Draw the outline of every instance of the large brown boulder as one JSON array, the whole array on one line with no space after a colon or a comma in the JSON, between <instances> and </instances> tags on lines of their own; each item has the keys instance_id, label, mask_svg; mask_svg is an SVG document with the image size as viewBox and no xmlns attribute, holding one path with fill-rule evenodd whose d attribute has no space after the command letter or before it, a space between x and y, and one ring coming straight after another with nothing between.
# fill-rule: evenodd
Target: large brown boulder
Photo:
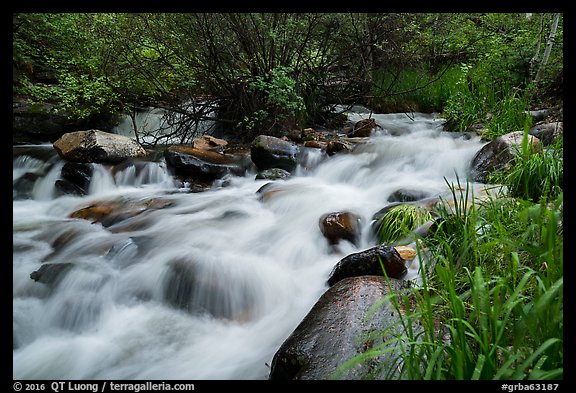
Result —
<instances>
[{"instance_id":1,"label":"large brown boulder","mask_svg":"<svg viewBox=\"0 0 576 393\"><path fill-rule=\"evenodd\" d=\"M271 365L270 380L325 380L334 377L341 379L354 380L363 379L368 375L375 379L384 379L388 370L396 370L402 358L398 353L382 353L376 357L343 370L339 376L334 374L343 363L378 346L391 346L396 344L385 344L401 334L398 312L390 300L382 300L391 292L396 293L403 289L403 281L390 279L390 287L383 276L361 276L343 279L330 288L323 294L310 311L274 355Z\"/></svg>"},{"instance_id":2,"label":"large brown boulder","mask_svg":"<svg viewBox=\"0 0 576 393\"><path fill-rule=\"evenodd\" d=\"M327 283L331 286L344 278L365 275L371 275L384 276L383 266L388 277L393 278L400 279L407 273L407 268L404 261L398 252L393 246L381 245L360 252L351 254L343 258L336 264L331 273Z\"/></svg>"},{"instance_id":3,"label":"large brown boulder","mask_svg":"<svg viewBox=\"0 0 576 393\"><path fill-rule=\"evenodd\" d=\"M128 137L109 133L94 129L92 130L71 132L65 134L53 143L53 146L60 156L67 161L73 162L90 163L118 163L132 157L143 157L147 155L145 150L139 143Z\"/></svg>"}]
</instances>

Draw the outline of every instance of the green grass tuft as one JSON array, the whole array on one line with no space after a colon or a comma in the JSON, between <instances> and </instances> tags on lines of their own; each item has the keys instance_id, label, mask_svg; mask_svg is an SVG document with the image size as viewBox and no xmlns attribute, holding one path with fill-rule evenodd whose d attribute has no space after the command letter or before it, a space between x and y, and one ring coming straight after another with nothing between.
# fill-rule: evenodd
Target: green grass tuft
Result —
<instances>
[{"instance_id":1,"label":"green grass tuft","mask_svg":"<svg viewBox=\"0 0 576 393\"><path fill-rule=\"evenodd\" d=\"M412 232L416 228L432 219L432 214L426 209L420 206L413 204L400 204L393 207L376 221L379 244L389 243L393 243L401 239Z\"/></svg>"}]
</instances>

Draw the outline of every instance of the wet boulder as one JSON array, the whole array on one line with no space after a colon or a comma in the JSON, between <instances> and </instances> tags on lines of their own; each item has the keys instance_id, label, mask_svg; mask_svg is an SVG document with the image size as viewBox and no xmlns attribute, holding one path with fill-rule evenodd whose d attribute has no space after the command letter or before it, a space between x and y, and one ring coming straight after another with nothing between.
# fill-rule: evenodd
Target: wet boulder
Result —
<instances>
[{"instance_id":1,"label":"wet boulder","mask_svg":"<svg viewBox=\"0 0 576 393\"><path fill-rule=\"evenodd\" d=\"M391 278L401 279L407 273L407 268L404 261L399 253L393 246L381 245L356 253L350 254L342 259L336 264L331 273L327 282L330 287L345 278L366 275L371 275L384 276L383 266L387 275Z\"/></svg>"},{"instance_id":2,"label":"wet boulder","mask_svg":"<svg viewBox=\"0 0 576 393\"><path fill-rule=\"evenodd\" d=\"M319 226L322 233L330 245L336 245L342 240L346 240L357 246L360 239L361 229L361 218L356 214L349 212L335 212L322 215L319 220Z\"/></svg>"},{"instance_id":3,"label":"wet boulder","mask_svg":"<svg viewBox=\"0 0 576 393\"><path fill-rule=\"evenodd\" d=\"M208 150L204 150L193 147L173 145L167 148L164 152L164 156L168 166L174 173L177 176L189 179L203 181L211 181L222 178L228 174L236 175L240 176L244 174L248 166L241 156L229 154L224 154Z\"/></svg>"},{"instance_id":4,"label":"wet boulder","mask_svg":"<svg viewBox=\"0 0 576 393\"><path fill-rule=\"evenodd\" d=\"M65 134L53 143L53 146L60 156L67 161L74 162L91 163L118 163L132 157L143 157L147 154L145 150L139 143L128 137L93 129L92 130L71 132Z\"/></svg>"},{"instance_id":5,"label":"wet boulder","mask_svg":"<svg viewBox=\"0 0 576 393\"><path fill-rule=\"evenodd\" d=\"M347 380L357 380L369 377L373 379L385 379L388 370L397 370L402 358L398 353L382 353L366 362L361 362L346 369L339 370L339 366L353 358L364 353L377 346L390 347L397 345L389 342L401 334L398 312L390 300L382 301L390 292L396 293L402 290L404 283L399 280L390 279L390 287L382 276L362 276L346 278L339 281L325 292L293 332L283 343L274 355L269 376L269 380L326 380L334 377Z\"/></svg>"},{"instance_id":6,"label":"wet boulder","mask_svg":"<svg viewBox=\"0 0 576 393\"><path fill-rule=\"evenodd\" d=\"M521 149L524 131L515 131L496 138L481 148L472 159L469 170L471 179L476 182L484 183L488 182L490 174L508 170L511 166L513 160ZM532 135L528 135L528 142L533 148L538 148L540 140Z\"/></svg>"},{"instance_id":7,"label":"wet boulder","mask_svg":"<svg viewBox=\"0 0 576 393\"><path fill-rule=\"evenodd\" d=\"M55 185L58 191L62 194L83 195L87 195L93 172L93 166L89 163L66 162L61 170L61 178L56 181Z\"/></svg>"},{"instance_id":8,"label":"wet boulder","mask_svg":"<svg viewBox=\"0 0 576 393\"><path fill-rule=\"evenodd\" d=\"M298 162L298 158L300 151L299 147L295 144L272 136L264 135L260 135L255 138L251 144L250 155L252 161L260 171L272 168L279 168L291 172L296 169Z\"/></svg>"}]
</instances>

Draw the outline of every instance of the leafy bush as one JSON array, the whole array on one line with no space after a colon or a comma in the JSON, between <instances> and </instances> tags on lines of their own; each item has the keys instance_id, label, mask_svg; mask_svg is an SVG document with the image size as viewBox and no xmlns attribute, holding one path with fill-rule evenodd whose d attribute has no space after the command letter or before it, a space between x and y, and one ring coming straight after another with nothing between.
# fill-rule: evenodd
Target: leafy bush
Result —
<instances>
[{"instance_id":1,"label":"leafy bush","mask_svg":"<svg viewBox=\"0 0 576 393\"><path fill-rule=\"evenodd\" d=\"M256 96L263 97L263 109L258 109L250 115L244 116L239 125L244 127L249 130L256 128L263 127L270 128L271 124L287 122L291 123L295 122L299 114L304 108L304 102L297 90L297 81L290 76L293 70L289 67L278 66L270 71L266 76L257 76L254 81L250 82L249 86Z\"/></svg>"}]
</instances>

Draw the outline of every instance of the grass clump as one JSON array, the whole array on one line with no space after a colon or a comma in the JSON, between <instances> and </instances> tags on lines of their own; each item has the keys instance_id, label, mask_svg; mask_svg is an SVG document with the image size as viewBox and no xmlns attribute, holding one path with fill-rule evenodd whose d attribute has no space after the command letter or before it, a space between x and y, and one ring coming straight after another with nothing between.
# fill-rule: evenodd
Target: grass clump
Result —
<instances>
[{"instance_id":1,"label":"grass clump","mask_svg":"<svg viewBox=\"0 0 576 393\"><path fill-rule=\"evenodd\" d=\"M393 243L405 237L418 227L429 221L433 218L429 210L414 204L399 204L391 208L375 221L379 244L389 243Z\"/></svg>"},{"instance_id":2,"label":"grass clump","mask_svg":"<svg viewBox=\"0 0 576 393\"><path fill-rule=\"evenodd\" d=\"M563 138L559 137L552 145L545 149L541 149L537 150L523 140L522 148L515 157L513 164L510 170L503 174L495 175L491 181L500 182L507 185L512 196L538 203L541 198L554 199L562 192L563 186ZM527 140L527 132L523 138Z\"/></svg>"}]
</instances>

